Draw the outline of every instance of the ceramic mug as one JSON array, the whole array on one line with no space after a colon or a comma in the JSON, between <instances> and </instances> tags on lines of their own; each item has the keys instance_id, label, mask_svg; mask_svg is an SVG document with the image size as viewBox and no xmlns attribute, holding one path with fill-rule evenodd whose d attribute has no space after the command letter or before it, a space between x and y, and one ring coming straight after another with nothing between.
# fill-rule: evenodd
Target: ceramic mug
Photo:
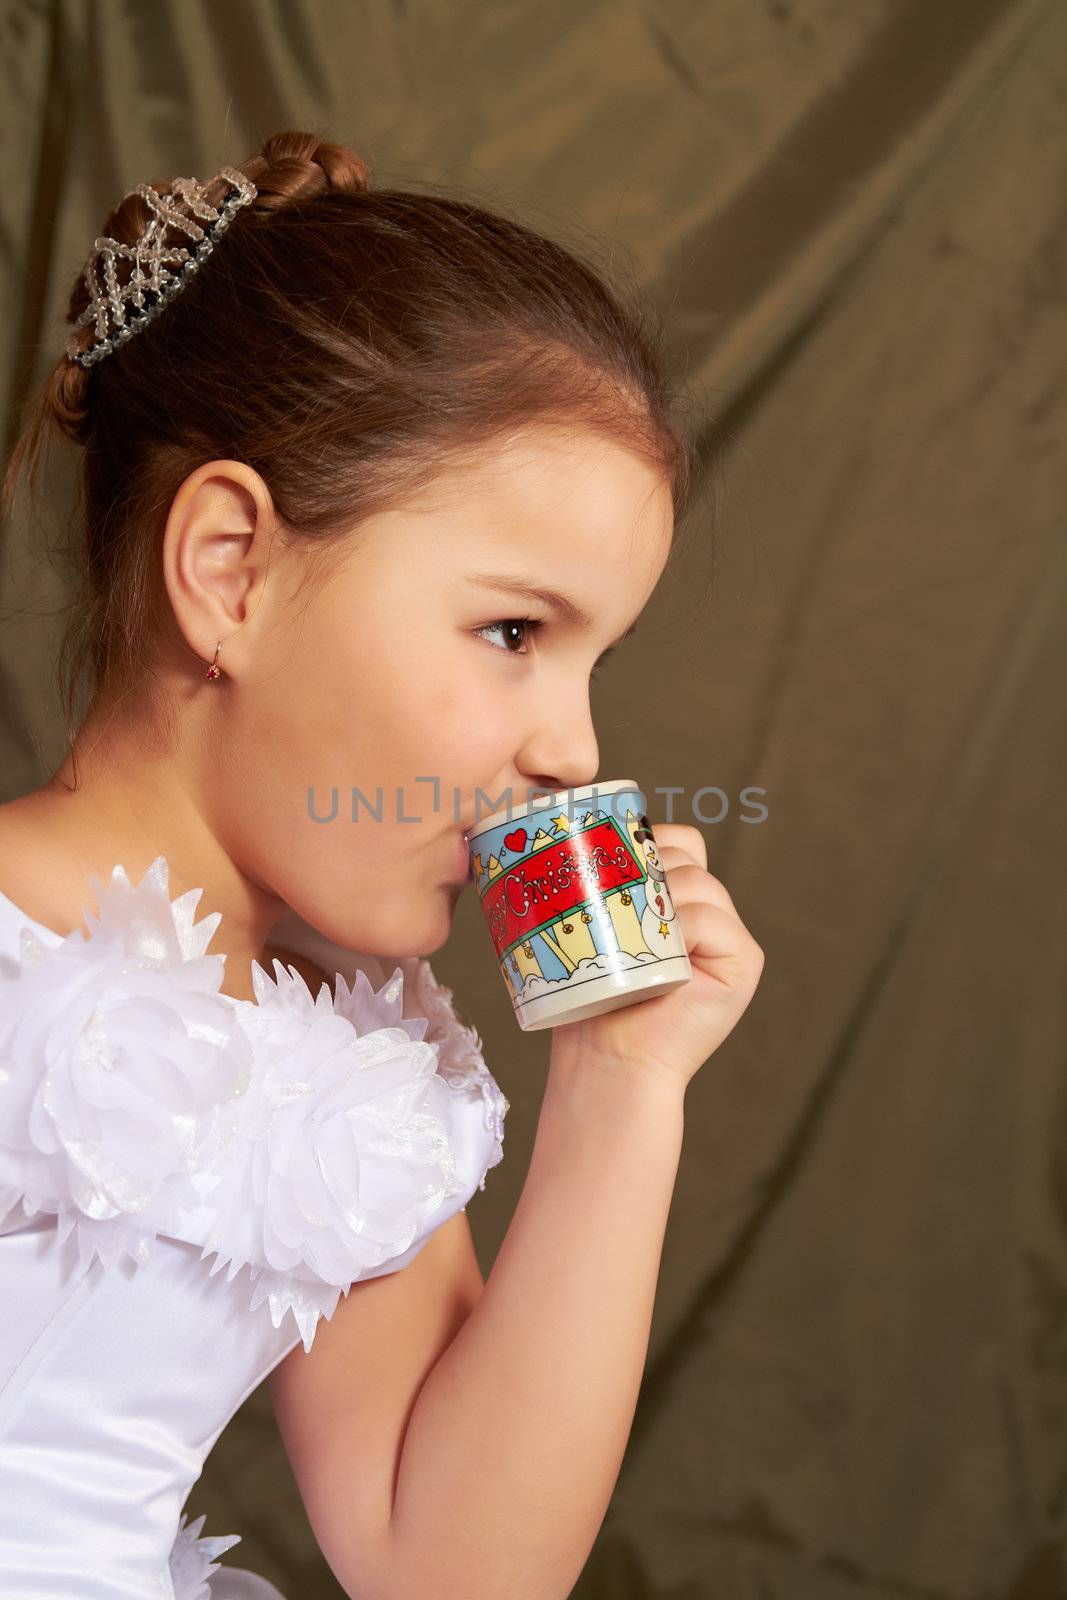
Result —
<instances>
[{"instance_id":1,"label":"ceramic mug","mask_svg":"<svg viewBox=\"0 0 1067 1600\"><path fill-rule=\"evenodd\" d=\"M590 1017L673 990L691 978L691 967L640 789L632 780L617 780L546 794L478 821L470 830L471 874L519 1026L528 1032Z\"/></svg>"}]
</instances>

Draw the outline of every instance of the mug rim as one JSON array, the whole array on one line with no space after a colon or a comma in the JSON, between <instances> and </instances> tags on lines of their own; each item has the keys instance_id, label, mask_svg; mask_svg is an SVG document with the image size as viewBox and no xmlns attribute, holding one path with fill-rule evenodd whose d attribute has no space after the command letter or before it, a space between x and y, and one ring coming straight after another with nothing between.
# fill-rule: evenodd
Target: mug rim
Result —
<instances>
[{"instance_id":1,"label":"mug rim","mask_svg":"<svg viewBox=\"0 0 1067 1600\"><path fill-rule=\"evenodd\" d=\"M630 779L588 783L577 788L571 787L549 793L543 793L535 800L531 800L514 809L503 808L471 825L468 836L472 844L480 835L503 822L519 821L528 816L535 807L538 812L551 810L558 804L575 804L588 794L606 795L629 789L641 792L639 783Z\"/></svg>"}]
</instances>

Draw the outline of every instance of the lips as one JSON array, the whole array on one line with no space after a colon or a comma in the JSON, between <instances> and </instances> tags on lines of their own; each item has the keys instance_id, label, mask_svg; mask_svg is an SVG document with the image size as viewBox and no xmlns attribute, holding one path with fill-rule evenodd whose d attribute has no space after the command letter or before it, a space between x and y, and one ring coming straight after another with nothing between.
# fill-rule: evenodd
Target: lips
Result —
<instances>
[{"instance_id":1,"label":"lips","mask_svg":"<svg viewBox=\"0 0 1067 1600\"><path fill-rule=\"evenodd\" d=\"M471 876L471 854L466 832L458 834L457 853L457 869L455 881L459 882L468 881Z\"/></svg>"}]
</instances>

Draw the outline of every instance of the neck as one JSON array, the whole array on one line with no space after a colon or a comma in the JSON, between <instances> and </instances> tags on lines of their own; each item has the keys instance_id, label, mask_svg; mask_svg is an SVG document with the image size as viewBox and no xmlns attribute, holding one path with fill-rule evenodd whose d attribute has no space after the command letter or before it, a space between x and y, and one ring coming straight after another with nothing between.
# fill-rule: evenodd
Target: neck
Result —
<instances>
[{"instance_id":1,"label":"neck","mask_svg":"<svg viewBox=\"0 0 1067 1600\"><path fill-rule=\"evenodd\" d=\"M219 911L222 917L210 948L227 956L223 991L237 998L253 998L250 962L262 960L269 930L284 909L284 903L237 865L212 820L209 787L187 749L153 752L142 728L97 707L89 713L76 739L77 787L70 753L44 786L0 808L0 886L26 913L63 935L84 926L82 907L96 904L90 882L94 875L106 883L119 863L135 885L160 853L168 859L170 899L196 886L203 889L196 916Z\"/></svg>"}]
</instances>

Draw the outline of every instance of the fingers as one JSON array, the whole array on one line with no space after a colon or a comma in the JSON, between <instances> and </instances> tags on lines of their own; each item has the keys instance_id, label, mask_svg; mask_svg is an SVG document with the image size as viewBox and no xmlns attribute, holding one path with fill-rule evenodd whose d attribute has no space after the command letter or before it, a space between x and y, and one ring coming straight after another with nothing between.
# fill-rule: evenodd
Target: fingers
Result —
<instances>
[{"instance_id":1,"label":"fingers","mask_svg":"<svg viewBox=\"0 0 1067 1600\"><path fill-rule=\"evenodd\" d=\"M706 869L708 865L708 853L706 840L700 829L693 825L669 823L655 823L653 829L657 851L662 857L668 849L680 850L692 860Z\"/></svg>"},{"instance_id":2,"label":"fingers","mask_svg":"<svg viewBox=\"0 0 1067 1600\"><path fill-rule=\"evenodd\" d=\"M732 991L754 990L761 976L765 960L763 950L735 915L719 904L706 900L694 900L677 908L677 915L690 959Z\"/></svg>"},{"instance_id":3,"label":"fingers","mask_svg":"<svg viewBox=\"0 0 1067 1600\"><path fill-rule=\"evenodd\" d=\"M733 916L738 916L735 905L724 884L718 879L686 857L680 855L675 859L663 859L671 898L677 908L684 904L703 902L718 906Z\"/></svg>"},{"instance_id":4,"label":"fingers","mask_svg":"<svg viewBox=\"0 0 1067 1600\"><path fill-rule=\"evenodd\" d=\"M699 828L685 824L662 823L653 825L659 859L666 873L671 897L680 916L682 907L705 905L717 908L733 918L744 936L758 953L762 967L762 951L742 922L734 902L724 884L707 870L708 854L705 836Z\"/></svg>"}]
</instances>

